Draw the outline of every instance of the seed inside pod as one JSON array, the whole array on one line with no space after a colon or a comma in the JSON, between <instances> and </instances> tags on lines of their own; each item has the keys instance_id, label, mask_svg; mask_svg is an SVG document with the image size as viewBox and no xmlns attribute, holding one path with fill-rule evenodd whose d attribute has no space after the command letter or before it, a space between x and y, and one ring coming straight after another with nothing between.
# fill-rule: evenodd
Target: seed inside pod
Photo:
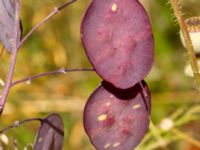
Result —
<instances>
[{"instance_id":1,"label":"seed inside pod","mask_svg":"<svg viewBox=\"0 0 200 150\"><path fill-rule=\"evenodd\" d=\"M193 47L196 53L200 53L200 16L196 17L191 17L185 20L187 27L187 28L189 32L190 37L192 42ZM180 38L182 43L184 47L186 47L185 40L184 40L182 32L180 30Z\"/></svg>"}]
</instances>

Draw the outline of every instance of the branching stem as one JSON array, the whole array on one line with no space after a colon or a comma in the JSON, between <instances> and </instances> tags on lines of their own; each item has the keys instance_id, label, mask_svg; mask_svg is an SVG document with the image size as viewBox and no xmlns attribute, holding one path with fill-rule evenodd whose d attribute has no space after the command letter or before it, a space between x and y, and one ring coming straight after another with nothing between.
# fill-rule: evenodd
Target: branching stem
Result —
<instances>
[{"instance_id":1,"label":"branching stem","mask_svg":"<svg viewBox=\"0 0 200 150\"><path fill-rule=\"evenodd\" d=\"M68 2L59 7L57 7L47 16L42 20L29 32L27 34L20 42L15 45L14 45L11 56L10 66L5 85L3 89L2 96L0 100L0 114L2 114L4 106L6 102L6 100L8 96L12 83L13 76L15 68L16 61L18 52L19 49L30 36L30 35L42 25L48 21L51 17L58 13L65 8L77 0L72 0ZM20 16L19 11L16 11L15 18L16 25L14 30L16 33L15 32L16 39L19 34L18 31L19 26ZM20 10L20 8L21 0L19 0L19 3L16 3L16 10Z\"/></svg>"},{"instance_id":2,"label":"branching stem","mask_svg":"<svg viewBox=\"0 0 200 150\"><path fill-rule=\"evenodd\" d=\"M35 26L27 33L21 41L18 46L19 49L30 36L31 34L32 36L32 33L36 30L42 25L48 21L49 19L55 15L68 6L73 3L77 1L78 0L72 0L68 2L59 7L55 7L53 11L47 16L43 19Z\"/></svg>"},{"instance_id":3,"label":"branching stem","mask_svg":"<svg viewBox=\"0 0 200 150\"><path fill-rule=\"evenodd\" d=\"M10 66L6 82L3 90L2 95L0 102L0 114L2 113L4 106L6 102L7 97L10 90L10 87L12 80L14 72L14 70L16 62L17 54L18 50L18 46L17 43L13 45L13 49L12 50ZM16 2L16 6L15 23L15 29L14 27L15 34L15 39L18 39L19 34L19 30L18 30L19 28L20 16L19 12L20 14L20 8L21 0L18 1L20 2Z\"/></svg>"}]
</instances>

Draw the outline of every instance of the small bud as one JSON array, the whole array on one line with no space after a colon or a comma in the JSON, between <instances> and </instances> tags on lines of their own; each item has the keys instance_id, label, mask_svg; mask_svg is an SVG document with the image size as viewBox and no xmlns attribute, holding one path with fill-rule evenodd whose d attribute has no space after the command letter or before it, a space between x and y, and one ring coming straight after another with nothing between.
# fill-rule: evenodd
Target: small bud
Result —
<instances>
[{"instance_id":1,"label":"small bud","mask_svg":"<svg viewBox=\"0 0 200 150\"><path fill-rule=\"evenodd\" d=\"M61 68L60 71L60 73L67 74L67 72L65 68Z\"/></svg>"},{"instance_id":2,"label":"small bud","mask_svg":"<svg viewBox=\"0 0 200 150\"><path fill-rule=\"evenodd\" d=\"M14 122L14 126L17 127L21 124L20 123L18 119L17 121Z\"/></svg>"},{"instance_id":3,"label":"small bud","mask_svg":"<svg viewBox=\"0 0 200 150\"><path fill-rule=\"evenodd\" d=\"M0 139L4 144L8 145L9 141L7 136L4 134L0 134Z\"/></svg>"},{"instance_id":4,"label":"small bud","mask_svg":"<svg viewBox=\"0 0 200 150\"><path fill-rule=\"evenodd\" d=\"M172 119L170 118L165 118L161 121L160 126L160 128L164 131L169 131L174 125L174 123Z\"/></svg>"},{"instance_id":5,"label":"small bud","mask_svg":"<svg viewBox=\"0 0 200 150\"><path fill-rule=\"evenodd\" d=\"M4 82L1 78L0 80L0 85L3 86L6 84Z\"/></svg>"},{"instance_id":6,"label":"small bud","mask_svg":"<svg viewBox=\"0 0 200 150\"><path fill-rule=\"evenodd\" d=\"M186 26L187 24L187 28L189 32L189 33L192 43L194 49L196 53L200 53L200 16L198 17L191 17L185 20ZM180 31L180 38L182 43L185 48L186 46L185 41L183 37L182 31Z\"/></svg>"},{"instance_id":7,"label":"small bud","mask_svg":"<svg viewBox=\"0 0 200 150\"><path fill-rule=\"evenodd\" d=\"M31 84L31 80L29 80L25 82L27 83L25 84L30 85Z\"/></svg>"},{"instance_id":8,"label":"small bud","mask_svg":"<svg viewBox=\"0 0 200 150\"><path fill-rule=\"evenodd\" d=\"M194 77L192 68L191 67L190 63L187 63L184 69L184 74L189 77ZM198 66L200 69L200 60L199 59L197 60Z\"/></svg>"}]
</instances>

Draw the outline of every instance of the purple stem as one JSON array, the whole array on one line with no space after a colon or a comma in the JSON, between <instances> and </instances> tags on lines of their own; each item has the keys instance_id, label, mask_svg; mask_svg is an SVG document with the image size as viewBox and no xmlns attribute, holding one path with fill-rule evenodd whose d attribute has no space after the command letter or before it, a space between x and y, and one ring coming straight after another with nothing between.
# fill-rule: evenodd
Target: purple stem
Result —
<instances>
[{"instance_id":1,"label":"purple stem","mask_svg":"<svg viewBox=\"0 0 200 150\"><path fill-rule=\"evenodd\" d=\"M38 78L46 76L59 74L63 74L71 72L75 72L86 71L94 71L94 69L90 68L82 68L78 69L80 68L76 69L67 69L63 68L61 69L55 70L48 72L42 73L32 76L28 77L15 81L10 85L13 86L17 84L22 83L29 81L31 81Z\"/></svg>"},{"instance_id":2,"label":"purple stem","mask_svg":"<svg viewBox=\"0 0 200 150\"><path fill-rule=\"evenodd\" d=\"M18 49L17 42L14 46L13 44L13 50L11 56L10 68L8 74L6 82L3 90L2 95L0 102L0 114L2 113L7 97L10 90L10 86L12 81L14 70L16 62L17 53ZM19 32L18 28L19 29L20 16L19 12L20 8L21 0L18 1L20 2L16 2L16 6L15 23L15 30L14 28L15 34L15 39L18 39Z\"/></svg>"},{"instance_id":3,"label":"purple stem","mask_svg":"<svg viewBox=\"0 0 200 150\"><path fill-rule=\"evenodd\" d=\"M23 124L34 121L38 121L42 122L44 120L40 118L30 118L32 119L28 119L21 121L16 121L14 124L4 128L1 130L0 129L0 134L4 133L9 130L13 128L15 128Z\"/></svg>"},{"instance_id":4,"label":"purple stem","mask_svg":"<svg viewBox=\"0 0 200 150\"><path fill-rule=\"evenodd\" d=\"M18 49L22 46L25 41L30 37L30 35L42 25L53 16L58 13L63 9L70 5L71 4L77 1L78 0L72 0L68 2L59 7L55 7L53 11L47 16L43 19L34 27L33 27L31 31L29 31L21 41L18 46Z\"/></svg>"},{"instance_id":5,"label":"purple stem","mask_svg":"<svg viewBox=\"0 0 200 150\"><path fill-rule=\"evenodd\" d=\"M4 106L6 102L7 97L10 90L11 84L12 86L12 81L15 68L16 60L18 52L18 50L23 44L30 36L31 34L43 24L47 21L53 16L58 13L63 9L70 5L71 4L77 0L71 0L63 5L54 9L50 14L41 21L28 33L27 34L19 43L17 43L13 49L11 56L11 59L10 66L6 82L3 90L1 99L0 100L0 114L2 114ZM19 35L18 31L20 18L19 11L16 11L15 19L16 23L15 31L16 31L15 35L17 40L18 33ZM20 2L16 4L16 10L20 10L20 8L21 0L18 1Z\"/></svg>"}]
</instances>

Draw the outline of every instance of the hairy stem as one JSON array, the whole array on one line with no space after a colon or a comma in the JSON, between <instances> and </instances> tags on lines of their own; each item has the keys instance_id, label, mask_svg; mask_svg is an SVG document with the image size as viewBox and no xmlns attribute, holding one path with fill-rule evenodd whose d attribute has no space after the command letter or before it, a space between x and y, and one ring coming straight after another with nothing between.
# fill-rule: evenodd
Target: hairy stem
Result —
<instances>
[{"instance_id":1,"label":"hairy stem","mask_svg":"<svg viewBox=\"0 0 200 150\"><path fill-rule=\"evenodd\" d=\"M195 58L195 53L192 43L187 27L187 26L182 15L179 5L178 0L170 0L170 3L173 9L174 13L176 17L180 27L183 34L184 39L186 44L186 49L187 47L188 54L190 61L192 70L197 84L198 85L198 89L200 89L200 74L197 61L196 56Z\"/></svg>"},{"instance_id":2,"label":"hairy stem","mask_svg":"<svg viewBox=\"0 0 200 150\"><path fill-rule=\"evenodd\" d=\"M33 81L32 80L46 76L60 74L64 74L72 72L88 71L93 71L95 70L91 68L87 68L73 69L67 69L63 68L61 69L55 70L48 72L42 73L32 76L25 78L15 81L10 85L13 86L17 84L22 83L29 81Z\"/></svg>"},{"instance_id":3,"label":"hairy stem","mask_svg":"<svg viewBox=\"0 0 200 150\"><path fill-rule=\"evenodd\" d=\"M9 130L13 128L16 128L23 124L34 121L38 121L42 122L44 120L40 118L29 118L31 119L27 119L22 121L16 121L14 124L4 128L1 130L0 129L0 134L4 133Z\"/></svg>"}]
</instances>

